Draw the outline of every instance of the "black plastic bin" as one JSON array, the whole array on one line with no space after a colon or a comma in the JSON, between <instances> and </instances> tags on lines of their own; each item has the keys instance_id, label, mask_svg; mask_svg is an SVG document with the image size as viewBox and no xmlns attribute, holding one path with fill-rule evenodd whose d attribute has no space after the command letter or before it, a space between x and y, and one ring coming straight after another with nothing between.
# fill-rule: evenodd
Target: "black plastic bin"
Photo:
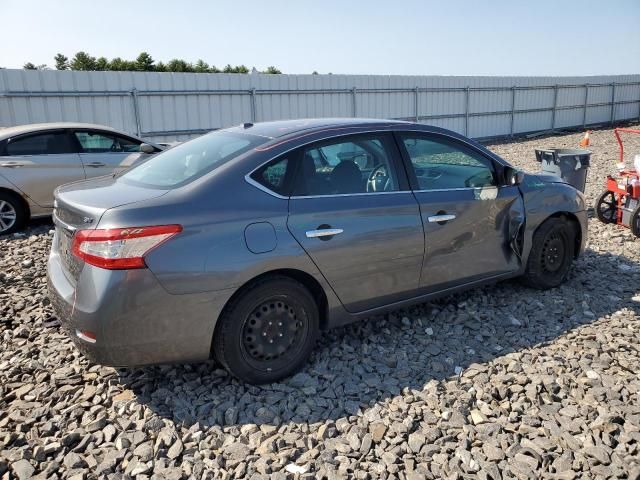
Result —
<instances>
[{"instance_id":1,"label":"black plastic bin","mask_svg":"<svg viewBox=\"0 0 640 480\"><path fill-rule=\"evenodd\" d=\"M587 172L590 164L591 151L582 149L535 149L537 161L541 162L541 167L543 172L561 177L563 179L580 191L584 192L585 188Z\"/></svg>"}]
</instances>

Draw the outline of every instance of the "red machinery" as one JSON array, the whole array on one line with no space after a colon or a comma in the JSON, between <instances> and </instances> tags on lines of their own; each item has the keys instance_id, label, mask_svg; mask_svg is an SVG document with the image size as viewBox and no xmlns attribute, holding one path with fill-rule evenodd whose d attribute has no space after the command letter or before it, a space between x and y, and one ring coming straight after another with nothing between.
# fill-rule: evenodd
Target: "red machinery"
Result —
<instances>
[{"instance_id":1,"label":"red machinery","mask_svg":"<svg viewBox=\"0 0 640 480\"><path fill-rule=\"evenodd\" d=\"M640 134L640 130L620 128L613 129L620 148L619 165L619 178L617 179L610 175L606 178L606 190L601 194L596 203L596 212L598 219L604 223L615 223L630 228L634 235L640 237L640 167L636 159L635 170L625 168L623 143L620 136L620 132Z\"/></svg>"}]
</instances>

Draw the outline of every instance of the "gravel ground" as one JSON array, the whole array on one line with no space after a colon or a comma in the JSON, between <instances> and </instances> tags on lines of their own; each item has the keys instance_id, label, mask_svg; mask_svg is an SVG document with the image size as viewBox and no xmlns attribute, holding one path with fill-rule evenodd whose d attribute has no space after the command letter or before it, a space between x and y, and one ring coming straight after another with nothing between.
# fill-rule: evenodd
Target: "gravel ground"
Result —
<instances>
[{"instance_id":1,"label":"gravel ground","mask_svg":"<svg viewBox=\"0 0 640 480\"><path fill-rule=\"evenodd\" d=\"M213 363L121 370L89 364L60 331L46 296L45 264L51 237L51 224L40 222L21 235L0 240L0 477L5 478L289 478L598 478L640 478L640 239L634 239L628 230L591 221L588 252L576 263L567 285L548 292L531 291L514 281L479 289L325 333L306 370L285 382L264 387L247 386L235 381ZM591 203L601 190L605 175L614 170L617 145L610 129L592 132L593 162L586 191ZM517 165L536 171L533 148L555 146L578 147L580 133L491 145L492 149Z\"/></svg>"}]
</instances>

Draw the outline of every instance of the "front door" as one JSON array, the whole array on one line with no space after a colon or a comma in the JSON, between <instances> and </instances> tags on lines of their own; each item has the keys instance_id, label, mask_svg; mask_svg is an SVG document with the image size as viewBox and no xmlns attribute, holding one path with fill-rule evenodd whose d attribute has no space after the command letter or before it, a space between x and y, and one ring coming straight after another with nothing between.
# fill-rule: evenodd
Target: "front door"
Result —
<instances>
[{"instance_id":1,"label":"front door","mask_svg":"<svg viewBox=\"0 0 640 480\"><path fill-rule=\"evenodd\" d=\"M425 236L425 255L420 284L426 291L433 292L462 284L513 272L520 266L520 260L513 241L524 219L524 205L518 187L501 185L497 167L493 160L460 142L437 135L418 133L406 133L399 136L401 146L405 151L415 188L414 192L420 206Z\"/></svg>"},{"instance_id":2,"label":"front door","mask_svg":"<svg viewBox=\"0 0 640 480\"><path fill-rule=\"evenodd\" d=\"M46 208L52 208L54 199L53 192L60 185L85 178L84 169L74 145L66 131L58 130L25 135L9 139L4 152L0 159L0 174L33 200L36 204Z\"/></svg>"},{"instance_id":3,"label":"front door","mask_svg":"<svg viewBox=\"0 0 640 480\"><path fill-rule=\"evenodd\" d=\"M73 133L79 144L80 157L84 166L87 178L117 173L129 167L139 159L142 154L140 151L140 142L122 136L114 133L102 131L78 130Z\"/></svg>"},{"instance_id":4,"label":"front door","mask_svg":"<svg viewBox=\"0 0 640 480\"><path fill-rule=\"evenodd\" d=\"M347 310L351 312L358 312L413 296L418 288L424 249L424 235L418 205L412 193L408 191L397 148L390 134L369 134L339 138L302 148L296 160L298 167L289 204L288 229L315 263Z\"/></svg>"}]
</instances>

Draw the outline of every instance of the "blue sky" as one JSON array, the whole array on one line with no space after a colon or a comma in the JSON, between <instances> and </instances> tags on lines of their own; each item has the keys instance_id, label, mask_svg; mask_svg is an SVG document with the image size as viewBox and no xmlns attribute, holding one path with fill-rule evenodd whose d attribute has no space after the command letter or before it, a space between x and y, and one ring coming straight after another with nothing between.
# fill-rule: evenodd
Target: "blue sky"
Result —
<instances>
[{"instance_id":1,"label":"blue sky","mask_svg":"<svg viewBox=\"0 0 640 480\"><path fill-rule=\"evenodd\" d=\"M140 51L147 51L157 60L167 61L175 57L193 61L201 58L213 65L242 64L260 69L273 64L286 73L319 73L437 75L583 75L640 73L640 0L550 0L512 1L466 0L429 1L425 0L367 1L201 0L110 0L103 2L84 0L0 0L0 12L3 20L0 32L0 67L19 68L26 62L53 64L53 56L59 51L70 57L81 49L95 56L135 58Z\"/></svg>"}]
</instances>

